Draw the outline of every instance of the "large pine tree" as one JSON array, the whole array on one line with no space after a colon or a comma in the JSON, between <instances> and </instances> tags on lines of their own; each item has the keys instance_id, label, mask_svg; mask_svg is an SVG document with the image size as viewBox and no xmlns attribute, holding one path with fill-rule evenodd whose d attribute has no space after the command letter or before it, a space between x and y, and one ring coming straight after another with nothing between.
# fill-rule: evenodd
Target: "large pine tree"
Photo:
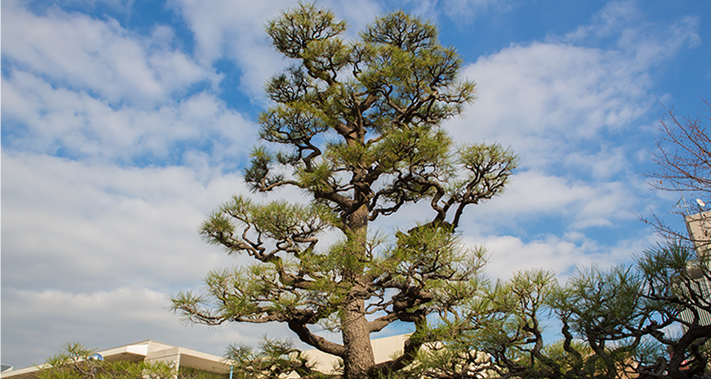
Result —
<instances>
[{"instance_id":1,"label":"large pine tree","mask_svg":"<svg viewBox=\"0 0 711 379\"><path fill-rule=\"evenodd\" d=\"M474 97L474 83L458 78L462 62L455 49L439 44L436 27L401 11L379 17L361 32L357 41L347 42L340 38L347 26L327 10L304 4L268 23L267 30L275 48L294 64L268 82L265 89L274 104L260 115L260 138L268 144L253 148L251 165L245 171L245 179L253 191L264 192L287 186L298 187L314 199L309 206L278 201L258 205L242 195L234 197L211 214L202 227L202 234L209 242L223 246L231 254L247 254L257 261L248 267L212 271L206 279L207 294L182 293L173 298L174 308L195 322L215 325L227 322L285 322L301 341L343 359L344 378L363 378L400 370L414 359L420 346L433 337L427 332L431 314L447 318L451 311L475 295L478 270L483 266L482 251L462 250L456 234L465 207L489 199L500 192L516 165L514 154L496 144L456 144L441 126L443 121L459 114ZM367 231L370 223L419 201L428 203L432 212L429 221L400 230L384 243ZM376 365L369 336L397 321L413 324L415 331L399 357ZM314 333L315 325L341 333L342 341L332 342ZM340 233L340 241L324 246L319 241L327 231Z\"/></svg>"}]
</instances>

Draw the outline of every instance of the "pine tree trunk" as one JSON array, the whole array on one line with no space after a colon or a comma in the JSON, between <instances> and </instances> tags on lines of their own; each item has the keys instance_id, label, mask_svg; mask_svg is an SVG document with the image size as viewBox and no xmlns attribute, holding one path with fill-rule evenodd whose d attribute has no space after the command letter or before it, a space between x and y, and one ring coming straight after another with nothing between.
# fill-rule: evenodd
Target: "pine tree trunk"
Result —
<instances>
[{"instance_id":1,"label":"pine tree trunk","mask_svg":"<svg viewBox=\"0 0 711 379\"><path fill-rule=\"evenodd\" d=\"M361 281L363 274L361 266L357 264L350 268L349 272L344 273L353 286L350 292L348 302L345 306L341 315L342 323L341 327L342 331L343 344L347 350L344 360L344 378L349 379L358 379L365 378L369 369L375 364L373 351L370 341L370 333L365 316L365 301L361 295L364 291ZM348 225L352 233L351 237L354 248L353 254L358 254L360 259L364 259L366 254L367 238L368 214L367 206L363 205L349 217Z\"/></svg>"},{"instance_id":2,"label":"pine tree trunk","mask_svg":"<svg viewBox=\"0 0 711 379\"><path fill-rule=\"evenodd\" d=\"M370 335L364 313L364 300L356 299L351 302L344 310L342 325L342 331L343 343L347 350L344 360L344 377L347 379L357 379L366 378L367 371L375 364L373 352L370 340Z\"/></svg>"}]
</instances>

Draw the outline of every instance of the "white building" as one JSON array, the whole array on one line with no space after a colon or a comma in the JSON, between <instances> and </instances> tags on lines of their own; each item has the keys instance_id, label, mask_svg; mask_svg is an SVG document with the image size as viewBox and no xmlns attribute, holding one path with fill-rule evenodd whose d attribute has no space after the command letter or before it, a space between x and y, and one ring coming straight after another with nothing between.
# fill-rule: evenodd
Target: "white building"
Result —
<instances>
[{"instance_id":1,"label":"white building","mask_svg":"<svg viewBox=\"0 0 711 379\"><path fill-rule=\"evenodd\" d=\"M225 378L229 378L230 364L222 357L157 342L150 340L135 343L97 352L107 361L122 361L156 363L163 362L177 369L186 367L192 369L210 373L223 374ZM371 340L376 363L387 361L395 354L402 351L405 342L410 334L401 335ZM338 366L338 358L317 350L308 350L303 353L314 366L316 370L328 373ZM37 379L36 375L41 368L36 366L21 369L4 371L0 375L0 379ZM299 377L295 373L291 377Z\"/></svg>"},{"instance_id":2,"label":"white building","mask_svg":"<svg viewBox=\"0 0 711 379\"><path fill-rule=\"evenodd\" d=\"M114 361L145 362L149 363L164 362L177 369L184 367L211 373L225 374L226 379L230 371L230 365L221 357L184 348L161 343L149 340L148 340L97 352L106 360ZM1 372L0 378L25 379L35 379L40 367L35 366L26 368Z\"/></svg>"},{"instance_id":3,"label":"white building","mask_svg":"<svg viewBox=\"0 0 711 379\"><path fill-rule=\"evenodd\" d=\"M692 215L685 216L685 220L690 238L692 239L698 258L687 267L687 272L693 280L692 285L692 290L698 295L700 299L706 299L707 302L711 302L711 282L707 276L711 273L711 211ZM711 313L703 309L697 309L700 319L700 325L711 325ZM684 311L681 315L684 320L688 322L693 322L693 312L689 311Z\"/></svg>"}]
</instances>

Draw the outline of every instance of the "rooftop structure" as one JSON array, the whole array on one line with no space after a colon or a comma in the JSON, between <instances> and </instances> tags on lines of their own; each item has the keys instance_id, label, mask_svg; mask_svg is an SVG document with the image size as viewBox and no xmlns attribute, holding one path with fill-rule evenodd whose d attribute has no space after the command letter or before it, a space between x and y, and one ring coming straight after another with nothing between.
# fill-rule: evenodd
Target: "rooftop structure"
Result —
<instances>
[{"instance_id":1,"label":"rooftop structure","mask_svg":"<svg viewBox=\"0 0 711 379\"><path fill-rule=\"evenodd\" d=\"M711 257L711 211L685 216L685 220L690 238L691 238L700 260L704 260L708 261Z\"/></svg>"},{"instance_id":2,"label":"rooftop structure","mask_svg":"<svg viewBox=\"0 0 711 379\"><path fill-rule=\"evenodd\" d=\"M135 343L97 352L107 361L149 362L149 363L164 362L178 369L184 367L207 372L227 375L230 371L230 365L221 357L185 348L161 343L150 340ZM0 378L25 379L36 379L41 366L34 366L15 370L4 371L0 374Z\"/></svg>"},{"instance_id":3,"label":"rooftop structure","mask_svg":"<svg viewBox=\"0 0 711 379\"><path fill-rule=\"evenodd\" d=\"M711 282L708 275L711 270L711 211L685 216L685 220L689 234L689 236L694 244L698 259L690 264L687 268L687 272L694 281L687 286L689 287L681 289L688 295L693 292L692 297L708 302L711 297ZM682 311L681 318L690 323L694 322L694 313L698 313L699 320L701 325L711 325L711 314L704 309L697 307L696 312L689 310Z\"/></svg>"}]
</instances>

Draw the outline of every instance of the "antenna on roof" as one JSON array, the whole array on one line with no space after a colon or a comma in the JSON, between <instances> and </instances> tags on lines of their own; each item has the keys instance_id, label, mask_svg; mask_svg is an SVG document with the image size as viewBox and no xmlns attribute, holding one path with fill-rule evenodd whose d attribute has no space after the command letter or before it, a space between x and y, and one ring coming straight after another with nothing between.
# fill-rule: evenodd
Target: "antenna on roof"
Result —
<instances>
[{"instance_id":1,"label":"antenna on roof","mask_svg":"<svg viewBox=\"0 0 711 379\"><path fill-rule=\"evenodd\" d=\"M679 201L674 205L674 208L677 208L681 210L680 212L671 212L673 213L680 214L683 216L687 216L691 214L689 210L690 206L687 203L683 194L680 197Z\"/></svg>"}]
</instances>

